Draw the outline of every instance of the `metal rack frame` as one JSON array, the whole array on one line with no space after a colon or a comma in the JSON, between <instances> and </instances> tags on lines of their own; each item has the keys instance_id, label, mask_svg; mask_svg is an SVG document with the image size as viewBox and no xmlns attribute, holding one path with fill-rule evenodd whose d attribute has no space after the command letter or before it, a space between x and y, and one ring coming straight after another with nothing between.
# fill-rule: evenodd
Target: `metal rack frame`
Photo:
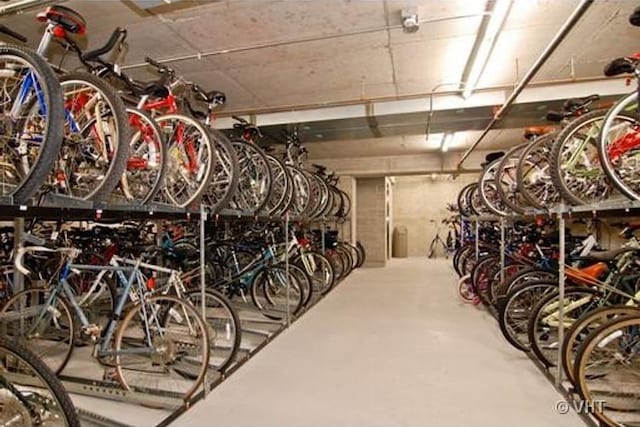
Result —
<instances>
[{"instance_id":1,"label":"metal rack frame","mask_svg":"<svg viewBox=\"0 0 640 427\"><path fill-rule=\"evenodd\" d=\"M338 230L339 218L318 218L292 217L287 213L284 217L269 217L226 209L214 215L210 214L205 206L201 206L199 210L178 208L169 205L153 204L143 206L94 203L49 194L40 206L12 204L12 198L0 197L0 221L13 220L15 241L18 246L25 226L25 220L36 219L46 221L93 221L154 220L179 220L198 221L200 233L200 259L201 267L205 262L205 245L206 223L210 221L227 223L236 222L261 222L280 223L284 228L285 236L289 236L289 231L292 224L320 224L323 250L327 223L333 222ZM94 380L72 376L61 376L62 383L69 392L94 397L166 409L173 412L158 425L166 425L198 401L205 398L212 388L218 385L282 332L288 328L295 319L288 309L284 322L264 321L279 326L273 333L259 332L264 338L261 343L247 352L224 374L208 372L201 391L186 402L179 397L165 393L134 391L124 390L110 382ZM125 425L101 415L81 409L78 411L91 420L104 425ZM16 276L16 288L22 290L23 276L17 271ZM206 286L204 269L201 268L200 282L203 294ZM285 264L288 271L289 254L285 253ZM300 314L304 314L322 298L318 298L314 303ZM202 295L203 311L206 298ZM251 332L250 329L242 328L243 331ZM289 283L287 283L287 294L289 291Z\"/></svg>"},{"instance_id":2,"label":"metal rack frame","mask_svg":"<svg viewBox=\"0 0 640 427\"><path fill-rule=\"evenodd\" d=\"M486 215L466 217L462 220L470 221L475 223L476 253L476 260L478 259L479 249L479 222L499 222L501 231L500 252L500 268L501 280L504 280L505 262L505 256L504 251L506 242L505 231L508 220L533 219L537 217L544 217L556 219L559 237L559 259L564 260L566 256L566 243L565 238L567 223L567 219L601 218L640 217L640 202L627 199L616 199L603 202L578 206L568 206L563 203L548 209L526 209L524 214L510 214L502 216L486 216ZM554 376L550 369L541 365L534 356L527 355L568 402L576 401L574 393L563 382L564 373L562 367L562 348L560 347L557 363L557 370ZM559 318L558 339L561 346L564 341L564 300L566 285L565 262L558 262L558 287L560 303L558 313ZM589 415L582 413L577 413L586 424L593 427L598 425L597 421Z\"/></svg>"}]
</instances>

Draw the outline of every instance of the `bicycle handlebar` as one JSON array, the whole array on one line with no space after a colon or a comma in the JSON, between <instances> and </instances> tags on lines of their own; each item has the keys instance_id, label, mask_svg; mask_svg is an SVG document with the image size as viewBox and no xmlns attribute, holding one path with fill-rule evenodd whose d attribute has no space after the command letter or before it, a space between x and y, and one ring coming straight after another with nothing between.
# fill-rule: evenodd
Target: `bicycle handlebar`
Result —
<instances>
[{"instance_id":1,"label":"bicycle handlebar","mask_svg":"<svg viewBox=\"0 0 640 427\"><path fill-rule=\"evenodd\" d=\"M20 34L10 29L4 25L0 24L0 33L6 34L7 35L23 43L27 43L28 39Z\"/></svg>"},{"instance_id":2,"label":"bicycle handlebar","mask_svg":"<svg viewBox=\"0 0 640 427\"><path fill-rule=\"evenodd\" d=\"M108 40L105 45L99 48L86 52L81 55L81 59L85 61L89 61L97 59L100 56L111 51L115 47L117 43L123 43L127 36L127 30L119 27L116 27Z\"/></svg>"},{"instance_id":3,"label":"bicycle handlebar","mask_svg":"<svg viewBox=\"0 0 640 427\"><path fill-rule=\"evenodd\" d=\"M24 266L23 261L24 255L31 252L61 253L66 253L70 254L70 259L73 259L81 253L81 250L74 248L60 248L54 249L43 246L29 246L25 247L21 247L18 249L14 259L14 265L16 269L26 276L30 275L32 273Z\"/></svg>"}]
</instances>

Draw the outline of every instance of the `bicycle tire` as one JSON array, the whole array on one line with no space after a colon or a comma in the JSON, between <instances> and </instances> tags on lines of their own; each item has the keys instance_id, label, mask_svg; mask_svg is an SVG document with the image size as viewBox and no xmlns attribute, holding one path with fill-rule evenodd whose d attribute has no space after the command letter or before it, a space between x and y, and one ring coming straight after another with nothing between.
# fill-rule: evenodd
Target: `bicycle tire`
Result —
<instances>
[{"instance_id":1,"label":"bicycle tire","mask_svg":"<svg viewBox=\"0 0 640 427\"><path fill-rule=\"evenodd\" d=\"M524 151L531 143L527 142L516 146L507 151L497 166L496 177L496 189L498 194L501 199L503 204L516 213L524 214L526 206L517 185L517 165ZM508 168L513 172L509 174L504 173Z\"/></svg>"},{"instance_id":2,"label":"bicycle tire","mask_svg":"<svg viewBox=\"0 0 640 427\"><path fill-rule=\"evenodd\" d=\"M603 306L587 313L576 321L567 331L565 335L562 347L562 366L567 379L575 386L575 367L574 362L576 359L577 351L580 347L584 339L580 340L579 336L587 336L591 333L584 334L589 326L595 329L602 325L594 324L600 319L609 319L605 323L615 317L630 315L640 315L640 310L638 307L624 306Z\"/></svg>"},{"instance_id":3,"label":"bicycle tire","mask_svg":"<svg viewBox=\"0 0 640 427\"><path fill-rule=\"evenodd\" d=\"M124 333L133 329L139 331L139 327L129 328L127 323L144 318L143 314L137 314L139 309L145 310L142 304L148 304L147 313L154 307L156 316L152 315L156 328L165 329L170 321L175 321L178 325L187 324L188 333L179 335L189 338L193 335L190 329L196 325L198 330L195 335L198 342L188 346L183 343L183 349L180 353L180 358L185 363L177 368L173 364L171 371L177 377L172 383L177 385L177 378L185 380L180 391L170 390L160 390L176 394L180 394L183 401L187 402L193 396L204 381L209 366L210 354L208 327L198 311L189 303L175 296L167 295L156 295L144 299L144 303L138 303L131 307L124 315L119 325L114 338L114 358L117 377L122 387L128 391L135 390L143 392L149 392L163 380L168 362L159 358L167 356L167 352L175 351L173 341L159 345L162 350L154 350L149 356L139 352L127 352L121 348L124 342L131 344L133 348L139 349L142 344L136 344L136 340L145 339L137 337L125 337ZM156 358L151 364L160 376L152 377L151 369L145 370L137 366L131 369L123 368L123 359L129 355ZM185 353L187 348L193 351L197 351L198 355L187 360ZM138 378L144 383L153 385L148 387L138 384ZM177 316L171 311L177 312L178 305L181 309ZM173 363L179 357L169 354L176 359L167 361ZM173 333L170 339L174 339L179 334ZM142 373L140 377L135 377L136 373ZM132 384L135 378L136 384ZM186 317L189 321L185 322Z\"/></svg>"},{"instance_id":4,"label":"bicycle tire","mask_svg":"<svg viewBox=\"0 0 640 427\"><path fill-rule=\"evenodd\" d=\"M602 167L608 179L617 190L631 200L640 200L640 189L633 189L622 180L613 164L608 152L608 139L615 118L624 117L628 119L634 124L638 124L637 111L637 106L633 114L623 112L629 110L629 105L633 106L638 104L638 92L635 91L620 100L607 112L603 122L598 144L598 153ZM631 168L635 173L637 168Z\"/></svg>"},{"instance_id":5,"label":"bicycle tire","mask_svg":"<svg viewBox=\"0 0 640 427\"><path fill-rule=\"evenodd\" d=\"M57 405L60 409L66 427L80 427L80 422L76 410L70 397L63 385L52 370L32 351L26 347L5 337L0 337L0 359L6 360L6 352L11 353L13 357L23 362L35 376L39 377L51 394ZM48 412L51 408L45 405ZM20 369L21 373L25 374L23 369ZM39 410L39 416L42 416Z\"/></svg>"},{"instance_id":6,"label":"bicycle tire","mask_svg":"<svg viewBox=\"0 0 640 427\"><path fill-rule=\"evenodd\" d=\"M33 163L21 181L8 196L12 197L15 203L25 204L36 194L51 172L53 168L64 137L64 126L65 116L62 92L58 78L47 62L38 54L28 49L12 45L0 45L0 56L14 56L27 63L37 74L47 111L47 119L44 128L45 136Z\"/></svg>"},{"instance_id":7,"label":"bicycle tire","mask_svg":"<svg viewBox=\"0 0 640 427\"><path fill-rule=\"evenodd\" d=\"M187 207L201 198L208 187L216 164L211 134L200 122L188 116L180 114L167 114L154 118L164 133L168 131L175 135L173 128L175 122L176 123L188 126L195 130L199 146L197 151L201 151L201 147L204 146L202 153L207 155L204 170L198 165L198 170L189 171L189 175L195 173L195 177L198 182L196 186L187 183L186 187L191 187L186 196L181 196L179 201L173 191L168 189L169 186L181 186L180 181L184 179L180 170L186 161L191 162L191 159L185 160L184 156L181 156L179 145L183 145L183 141L176 141L172 138L167 138L167 155L168 161L163 190L160 194L167 198L174 205L183 208ZM189 164L188 168L196 167ZM182 130L182 134L187 133Z\"/></svg>"},{"instance_id":8,"label":"bicycle tire","mask_svg":"<svg viewBox=\"0 0 640 427\"><path fill-rule=\"evenodd\" d=\"M520 192L525 200L533 207L539 209L543 209L558 202L560 197L558 191L552 181L548 170L550 167L550 152L554 139L557 135L557 131L542 136L538 138L524 150L517 167L517 184ZM542 171L547 170L547 172L543 172L541 177L534 175L534 182L536 185L539 181L542 183L543 197L539 198L532 190L527 180L532 173L534 167ZM533 156L533 161L528 160Z\"/></svg>"},{"instance_id":9,"label":"bicycle tire","mask_svg":"<svg viewBox=\"0 0 640 427\"><path fill-rule=\"evenodd\" d=\"M116 139L112 145L109 153L109 167L102 181L91 191L87 194L82 196L81 199L95 201L106 201L118 184L127 167L128 149L131 137L127 110L121 98L111 86L103 80L91 74L82 72L66 74L60 78L60 84L62 88L63 95L66 99L65 86L76 83L85 84L95 89L100 92L109 108L114 119ZM73 141L73 135L69 135L69 139ZM64 142L63 145L60 150L64 150Z\"/></svg>"},{"instance_id":10,"label":"bicycle tire","mask_svg":"<svg viewBox=\"0 0 640 427\"><path fill-rule=\"evenodd\" d=\"M554 292L540 299L531 311L532 315L529 319L528 326L528 336L532 352L542 364L548 368L556 365L558 357L549 357L549 355L544 353L542 348L538 343L538 337L542 340L546 340L546 335L542 327L543 333L539 334L540 323L542 312L546 306L559 297L559 292ZM599 295L597 291L591 288L579 287L569 287L565 290L564 297L565 304L571 296L589 296L596 300ZM564 313L564 321L566 322L568 318L567 313ZM586 303L590 305L592 301Z\"/></svg>"},{"instance_id":11,"label":"bicycle tire","mask_svg":"<svg viewBox=\"0 0 640 427\"><path fill-rule=\"evenodd\" d=\"M216 357L221 351L226 350L226 341L230 342L231 346L229 353L224 356L221 362L218 362L212 365L211 360L209 365L220 372L225 372L235 360L235 358L240 348L242 337L241 321L236 310L222 293L212 289L205 289L205 297L207 301L206 306L209 307L208 301L214 300L218 305L223 307L226 312L229 313L232 326L224 325L224 335L231 335L233 332L233 339L227 337L223 344L219 345L215 342L220 332L217 324L211 321L207 314L203 320L210 326L209 333L209 339L211 343L210 360L212 355ZM201 305L202 291L198 289L194 289L184 293L184 297L192 304L197 311L200 311Z\"/></svg>"},{"instance_id":12,"label":"bicycle tire","mask_svg":"<svg viewBox=\"0 0 640 427\"><path fill-rule=\"evenodd\" d=\"M246 211L250 214L255 215L262 211L268 202L271 191L272 183L272 177L269 162L264 151L254 144L241 140L232 140L231 143L236 151L238 158L240 172L239 177L238 189L232 200L233 205L238 209L242 211ZM251 175L258 168L261 175L257 178ZM253 200L247 200L245 196L252 196ZM255 184L259 182L259 188L255 188Z\"/></svg>"},{"instance_id":13,"label":"bicycle tire","mask_svg":"<svg viewBox=\"0 0 640 427\"><path fill-rule=\"evenodd\" d=\"M565 145L575 135L579 133L583 126L597 126L598 121L602 127L607 110L596 110L583 115L573 120L559 132L553 143L551 151L551 166L550 171L553 184L557 189L564 200L573 205L581 205L598 202L605 200L611 195L612 186L608 180L598 157L598 165L593 165L592 170L599 169L603 172L599 178L601 182L600 185L591 191L592 196L589 199L585 198L588 193L583 190L576 194L576 192L571 190L564 175L563 156ZM601 145L594 141L594 144ZM599 147L595 147L597 152ZM588 140L585 145L589 144Z\"/></svg>"},{"instance_id":14,"label":"bicycle tire","mask_svg":"<svg viewBox=\"0 0 640 427\"><path fill-rule=\"evenodd\" d=\"M587 402L595 402L599 401L604 402L600 410L590 411L591 415L597 418L601 425L609 427L616 427L624 424L616 421L606 414L606 410L610 408L617 414L623 414L629 411L622 407L620 412L614 403L612 404L616 396L624 396L625 393L608 392L605 390L601 399L595 399L587 383L587 362L593 351L605 351L601 349L611 342L615 343L618 337L624 337L628 331L637 331L640 326L640 316L628 315L614 320L603 325L599 328L591 332L579 349L576 356L574 377L575 377L576 392L580 398ZM603 374L594 375L589 373L589 379L599 379ZM623 364L626 358L622 357L618 363ZM615 362L614 358L609 362ZM619 347L624 348L621 344Z\"/></svg>"},{"instance_id":15,"label":"bicycle tire","mask_svg":"<svg viewBox=\"0 0 640 427\"><path fill-rule=\"evenodd\" d=\"M209 128L208 131L214 146L215 154L217 159L208 188L205 191L204 199L212 214L214 214L229 206L230 202L236 193L238 188L239 176L239 164L237 154L229 139L221 132L213 128ZM228 177L230 174L230 178L222 179L218 182L218 178L223 176ZM215 195L216 186L222 195Z\"/></svg>"},{"instance_id":16,"label":"bicycle tire","mask_svg":"<svg viewBox=\"0 0 640 427\"><path fill-rule=\"evenodd\" d=\"M39 332L36 337L31 336L27 339L22 333L27 314L31 313L40 320L47 321L47 317L39 318L42 311L28 309L36 304L41 305L47 300L50 289L44 288L31 288L18 293L8 300L0 310L0 330L3 335L20 341L25 340L31 340L36 338L44 340L46 335L43 328L48 325L40 326ZM63 296L57 295L52 309L44 308L46 315L54 316L58 313L65 313L68 320L68 333L64 333L63 338L55 337L52 341L65 346L54 352L47 348L41 353L36 351L36 353L55 374L60 374L66 366L71 356L75 346L77 331L73 312L71 306ZM8 331L9 322L14 318L18 320L20 328ZM8 309L14 304L20 304L16 308L17 314L9 314ZM63 358L48 357L53 353L61 354ZM54 323L60 324L59 318ZM19 302L24 297L26 301ZM14 332L21 333L16 336ZM42 349L42 344L37 347ZM39 292L43 296L38 296Z\"/></svg>"},{"instance_id":17,"label":"bicycle tire","mask_svg":"<svg viewBox=\"0 0 640 427\"><path fill-rule=\"evenodd\" d=\"M128 187L128 180L127 176L131 174L129 171L129 161L132 161L130 153L127 157L127 166L118 186L117 189L124 194L128 202L140 205L145 205L154 199L163 186L167 167L166 142L163 133L158 124L146 111L131 107L126 107L126 110L129 115L129 122L132 135L129 147L130 149L137 139L144 136L141 129L136 129L137 124L137 120L144 120L144 126L150 127L154 135L154 144L157 151L155 162L159 165L159 171L149 189L140 197L131 197L125 189ZM133 119L138 115L139 119Z\"/></svg>"}]
</instances>

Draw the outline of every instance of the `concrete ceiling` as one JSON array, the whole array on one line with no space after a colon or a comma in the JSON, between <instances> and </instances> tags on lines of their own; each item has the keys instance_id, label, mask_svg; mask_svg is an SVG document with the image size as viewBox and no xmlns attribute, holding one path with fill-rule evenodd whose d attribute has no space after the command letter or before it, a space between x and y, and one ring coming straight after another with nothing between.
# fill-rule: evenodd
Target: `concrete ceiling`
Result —
<instances>
[{"instance_id":1,"label":"concrete ceiling","mask_svg":"<svg viewBox=\"0 0 640 427\"><path fill-rule=\"evenodd\" d=\"M474 44L487 0L436 0L234 1L178 1L168 5L156 0L70 0L63 3L85 16L89 33L81 42L91 48L101 45L116 26L126 27L129 33L127 50L120 55L119 64L131 67L128 72L139 79L152 79L156 75L141 64L146 56L162 60L197 54L216 53L199 59L176 60L168 63L188 78L207 88L223 90L229 99L225 111L259 114L268 111L298 111L311 106L361 103L377 99L403 99L436 91L457 89ZM602 77L602 69L610 59L635 52L640 29L629 26L626 18L637 2L629 0L597 0L536 76L535 82ZM339 120L291 120L269 130L275 133L284 127L300 129L313 157L407 154L432 151L434 147L424 145L425 112L377 117L378 135L373 138L370 119L358 118ZM533 63L580 1L576 0L515 0L489 61L479 81L478 88L512 87ZM495 102L481 107L440 111L432 117L432 132L458 131L461 135L452 150L460 150L469 145L491 117ZM522 126L538 123L546 110L558 104L557 98L552 102L536 102L514 109L502 128L491 133L482 147L503 148L518 142ZM31 46L36 46L42 29L34 20L38 8L17 15L0 17L0 22L29 37ZM408 34L393 26L400 24L400 10L409 6L417 7L421 19L437 22L423 22L416 33ZM65 68L75 68L73 58L66 57ZM52 62L60 61L61 55L51 54ZM355 31L363 34L337 37Z\"/></svg>"}]
</instances>

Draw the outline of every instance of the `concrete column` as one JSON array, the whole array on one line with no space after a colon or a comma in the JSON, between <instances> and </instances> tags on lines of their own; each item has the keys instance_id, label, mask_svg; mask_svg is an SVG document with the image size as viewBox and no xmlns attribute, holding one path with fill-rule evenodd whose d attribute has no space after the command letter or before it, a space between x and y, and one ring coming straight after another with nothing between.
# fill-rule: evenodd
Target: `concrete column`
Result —
<instances>
[{"instance_id":1,"label":"concrete column","mask_svg":"<svg viewBox=\"0 0 640 427\"><path fill-rule=\"evenodd\" d=\"M367 255L364 267L384 267L386 264L386 253L387 249L386 234L386 180L383 176L379 178L358 178L356 190L357 197L356 230L357 239L362 243L365 248Z\"/></svg>"}]
</instances>

